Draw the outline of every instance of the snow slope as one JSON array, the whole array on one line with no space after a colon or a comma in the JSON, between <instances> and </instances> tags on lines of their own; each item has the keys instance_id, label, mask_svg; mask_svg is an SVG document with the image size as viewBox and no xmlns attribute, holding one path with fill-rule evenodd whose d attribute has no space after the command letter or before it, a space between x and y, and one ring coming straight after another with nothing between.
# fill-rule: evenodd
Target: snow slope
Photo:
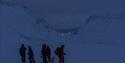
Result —
<instances>
[{"instance_id":1,"label":"snow slope","mask_svg":"<svg viewBox=\"0 0 125 63\"><path fill-rule=\"evenodd\" d=\"M21 63L21 62L18 50L20 46L20 44L24 43L27 45L25 46L31 45L35 54L35 57L36 63L40 63L42 61L40 57L40 50L41 46L43 43L47 43L51 48L54 51L56 47L62 44L65 44L65 51L67 55L65 56L66 58L66 63L124 63L124 26L125 22L124 21L124 17L123 17L119 19L107 19L103 18L104 16L101 18L96 16L96 17L89 19L91 20L87 22L87 21L91 15L84 15L82 20L81 16L80 14L80 18L75 16L70 15L67 17L66 18L67 15L49 15L45 16L46 21L36 23L37 20L28 13L27 14L27 10L20 6L13 6L3 5L4 4L0 5L0 24L1 26L0 31L1 35L0 48L1 49L0 56L0 63ZM60 36L60 34L55 31L55 27L56 29L60 29L68 27L69 29L72 28L79 26L80 24L80 28L77 34L75 36L74 34L67 36ZM46 28L46 23L48 26L48 23L50 28L47 28ZM58 63L56 58L54 63ZM52 53L55 58L56 56L53 54L55 53ZM60 22L56 23L58 22L56 21L62 21ZM64 22L64 24L61 23ZM58 19L56 18L59 17ZM51 28L52 26L52 30Z\"/></svg>"}]
</instances>

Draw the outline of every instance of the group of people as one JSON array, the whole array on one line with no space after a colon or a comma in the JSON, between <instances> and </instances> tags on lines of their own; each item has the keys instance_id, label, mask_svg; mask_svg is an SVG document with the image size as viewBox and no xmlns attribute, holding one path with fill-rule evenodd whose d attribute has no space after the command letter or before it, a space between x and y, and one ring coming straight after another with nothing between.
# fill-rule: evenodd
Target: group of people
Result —
<instances>
[{"instance_id":1,"label":"group of people","mask_svg":"<svg viewBox=\"0 0 125 63\"><path fill-rule=\"evenodd\" d=\"M22 62L25 63L26 61L26 57L25 59L26 55L26 48L24 44L22 44L19 50L19 51L21 58ZM32 50L31 46L28 46L28 58L30 63L35 63L34 54Z\"/></svg>"},{"instance_id":2,"label":"group of people","mask_svg":"<svg viewBox=\"0 0 125 63\"><path fill-rule=\"evenodd\" d=\"M48 45L44 44L43 43L41 50L41 57L43 61L43 63L53 63L54 59L54 56L52 59L51 54L52 53L50 47ZM57 57L58 57L59 61L59 63L64 63L64 54L65 56L64 49L64 45L61 45L59 48L58 46L54 52ZM26 53L26 48L24 44L22 44L19 50L19 51L21 58L22 62L25 63L26 61L26 57L25 59ZM28 46L28 58L30 63L35 63L34 54L32 50L31 46Z\"/></svg>"}]
</instances>

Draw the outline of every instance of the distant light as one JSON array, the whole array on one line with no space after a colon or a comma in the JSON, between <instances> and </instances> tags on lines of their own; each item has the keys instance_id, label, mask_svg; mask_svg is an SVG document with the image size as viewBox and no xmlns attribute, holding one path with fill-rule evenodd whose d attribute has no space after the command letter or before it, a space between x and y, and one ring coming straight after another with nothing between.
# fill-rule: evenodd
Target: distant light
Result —
<instances>
[{"instance_id":1,"label":"distant light","mask_svg":"<svg viewBox=\"0 0 125 63\"><path fill-rule=\"evenodd\" d=\"M60 33L61 37L62 36L66 35L64 33Z\"/></svg>"},{"instance_id":2,"label":"distant light","mask_svg":"<svg viewBox=\"0 0 125 63\"><path fill-rule=\"evenodd\" d=\"M63 32L59 34L62 36L68 36L74 34L71 32L63 33Z\"/></svg>"}]
</instances>

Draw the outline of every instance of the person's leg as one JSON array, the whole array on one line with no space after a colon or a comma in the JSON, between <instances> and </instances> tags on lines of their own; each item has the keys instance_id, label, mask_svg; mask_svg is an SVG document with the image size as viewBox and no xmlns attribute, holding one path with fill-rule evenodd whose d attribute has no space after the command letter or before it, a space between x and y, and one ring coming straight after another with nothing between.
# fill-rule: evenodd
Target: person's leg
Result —
<instances>
[{"instance_id":1,"label":"person's leg","mask_svg":"<svg viewBox=\"0 0 125 63\"><path fill-rule=\"evenodd\" d=\"M64 58L62 58L62 63L64 63Z\"/></svg>"},{"instance_id":2,"label":"person's leg","mask_svg":"<svg viewBox=\"0 0 125 63\"><path fill-rule=\"evenodd\" d=\"M43 59L43 63L45 63L45 59L46 58L42 57Z\"/></svg>"},{"instance_id":3,"label":"person's leg","mask_svg":"<svg viewBox=\"0 0 125 63\"><path fill-rule=\"evenodd\" d=\"M63 62L62 61L60 57L59 62L59 63Z\"/></svg>"},{"instance_id":4,"label":"person's leg","mask_svg":"<svg viewBox=\"0 0 125 63\"><path fill-rule=\"evenodd\" d=\"M21 56L21 61L24 62L24 58L25 57Z\"/></svg>"},{"instance_id":5,"label":"person's leg","mask_svg":"<svg viewBox=\"0 0 125 63\"><path fill-rule=\"evenodd\" d=\"M31 56L31 62L33 63L33 58Z\"/></svg>"},{"instance_id":6,"label":"person's leg","mask_svg":"<svg viewBox=\"0 0 125 63\"><path fill-rule=\"evenodd\" d=\"M32 62L35 63L35 60L33 56L32 58Z\"/></svg>"},{"instance_id":7,"label":"person's leg","mask_svg":"<svg viewBox=\"0 0 125 63\"><path fill-rule=\"evenodd\" d=\"M48 54L47 59L49 63L51 60L51 58Z\"/></svg>"},{"instance_id":8,"label":"person's leg","mask_svg":"<svg viewBox=\"0 0 125 63\"><path fill-rule=\"evenodd\" d=\"M61 59L61 63L64 63L64 56L62 56Z\"/></svg>"},{"instance_id":9,"label":"person's leg","mask_svg":"<svg viewBox=\"0 0 125 63\"><path fill-rule=\"evenodd\" d=\"M32 63L31 57L29 57L29 62Z\"/></svg>"},{"instance_id":10,"label":"person's leg","mask_svg":"<svg viewBox=\"0 0 125 63\"><path fill-rule=\"evenodd\" d=\"M24 63L24 56L22 56L22 60Z\"/></svg>"},{"instance_id":11,"label":"person's leg","mask_svg":"<svg viewBox=\"0 0 125 63\"><path fill-rule=\"evenodd\" d=\"M51 61L51 54L49 57L49 61Z\"/></svg>"},{"instance_id":12,"label":"person's leg","mask_svg":"<svg viewBox=\"0 0 125 63\"><path fill-rule=\"evenodd\" d=\"M47 63L47 59L44 55L43 58L43 63Z\"/></svg>"},{"instance_id":13,"label":"person's leg","mask_svg":"<svg viewBox=\"0 0 125 63\"><path fill-rule=\"evenodd\" d=\"M25 62L25 56L22 56L22 61Z\"/></svg>"}]
</instances>

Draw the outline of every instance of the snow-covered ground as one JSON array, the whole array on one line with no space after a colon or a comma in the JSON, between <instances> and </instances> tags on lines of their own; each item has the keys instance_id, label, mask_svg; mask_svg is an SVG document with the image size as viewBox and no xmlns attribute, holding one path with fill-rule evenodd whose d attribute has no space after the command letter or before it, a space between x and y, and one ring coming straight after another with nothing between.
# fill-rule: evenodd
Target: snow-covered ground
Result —
<instances>
[{"instance_id":1,"label":"snow-covered ground","mask_svg":"<svg viewBox=\"0 0 125 63\"><path fill-rule=\"evenodd\" d=\"M124 23L125 16L118 12L118 14L112 14L114 13L108 14L91 14L86 14L82 15L77 13L72 15L73 14L51 14L47 14L41 17L45 19L45 20L38 19L34 18L28 10L18 5L18 6L12 5L14 6L9 6L4 4L0 4L0 37L1 35L0 42L0 63L21 63L20 57L19 54L19 48L22 43L25 43L26 46L31 45L33 49L35 56L36 63L43 63L40 61L42 61L40 57L40 49L42 44L46 43L51 47L52 51L54 51L56 47L62 45L60 44L65 44L65 51L67 55L65 57L66 60L65 63L124 63L124 37L124 27L125 21ZM55 30L58 29L71 29L75 30L76 27L80 27L79 28L76 34L72 34L64 36L63 36ZM58 63L56 57L55 62L56 63ZM71 30L66 33L71 32L72 32L72 30ZM55 57L54 53L53 56Z\"/></svg>"}]
</instances>

